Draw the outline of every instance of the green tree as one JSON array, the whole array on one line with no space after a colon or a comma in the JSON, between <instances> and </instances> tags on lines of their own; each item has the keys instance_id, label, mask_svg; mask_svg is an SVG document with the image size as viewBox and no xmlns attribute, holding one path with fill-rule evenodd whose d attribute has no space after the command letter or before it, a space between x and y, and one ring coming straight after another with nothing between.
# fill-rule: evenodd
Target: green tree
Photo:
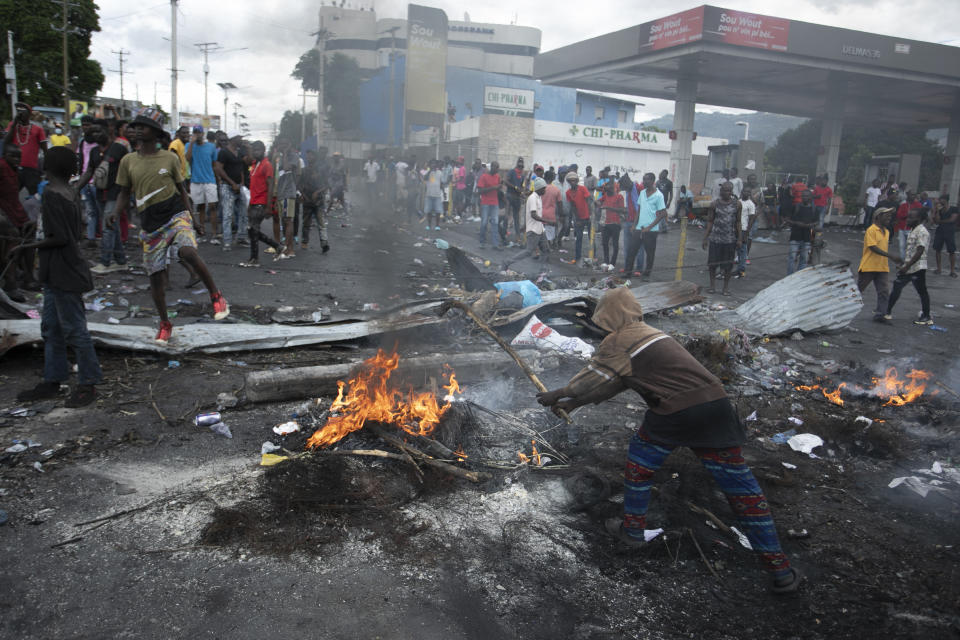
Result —
<instances>
[{"instance_id":1,"label":"green tree","mask_svg":"<svg viewBox=\"0 0 960 640\"><path fill-rule=\"evenodd\" d=\"M338 53L327 57L324 72L324 99L327 111L327 120L336 132L343 132L358 129L360 121L359 87L364 78L355 58ZM309 91L317 91L319 86L319 51L311 48L301 56L291 75L300 80L303 89Z\"/></svg>"},{"instance_id":2,"label":"green tree","mask_svg":"<svg viewBox=\"0 0 960 640\"><path fill-rule=\"evenodd\" d=\"M279 129L279 136L284 136L293 142L298 148L303 141L301 138L301 131L302 111L286 111L281 119ZM314 135L316 112L307 112L305 135L308 138Z\"/></svg>"},{"instance_id":3,"label":"green tree","mask_svg":"<svg viewBox=\"0 0 960 640\"><path fill-rule=\"evenodd\" d=\"M13 30L18 91L21 99L34 105L59 106L63 104L62 69L62 34L53 28L62 25L63 2L51 0L0 0L0 25L6 30ZM97 5L91 0L70 0L67 4L68 34L67 43L69 67L69 98L88 101L102 88L104 77L101 65L90 57L91 33L100 30ZM10 115L10 97L4 92L0 97L0 114ZM7 62L6 47L4 42L2 58Z\"/></svg>"},{"instance_id":4,"label":"green tree","mask_svg":"<svg viewBox=\"0 0 960 640\"><path fill-rule=\"evenodd\" d=\"M918 154L922 157L919 184L909 186L912 190L937 190L943 164L943 149L934 141L927 138L923 129L850 124L846 123L843 128L836 176L830 176L830 181L839 185L839 191L847 206L853 210L862 202L864 163L874 155ZM821 122L816 120L809 120L781 134L775 145L766 151L766 169L811 175L815 174L817 157L820 145Z\"/></svg>"}]
</instances>

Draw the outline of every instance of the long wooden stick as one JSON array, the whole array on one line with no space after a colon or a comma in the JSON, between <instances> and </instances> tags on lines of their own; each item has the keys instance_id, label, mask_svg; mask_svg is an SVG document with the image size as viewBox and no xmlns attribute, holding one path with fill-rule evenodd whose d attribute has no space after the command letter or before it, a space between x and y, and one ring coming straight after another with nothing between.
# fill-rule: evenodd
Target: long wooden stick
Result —
<instances>
[{"instance_id":1,"label":"long wooden stick","mask_svg":"<svg viewBox=\"0 0 960 640\"><path fill-rule=\"evenodd\" d=\"M444 314L451 308L456 308L462 311L480 328L493 338L498 344L517 364L541 393L549 391L529 366L510 345L473 311L469 305L457 300L449 300L441 308L440 316ZM554 412L569 424L572 424L572 420L565 410L558 409Z\"/></svg>"},{"instance_id":2,"label":"long wooden stick","mask_svg":"<svg viewBox=\"0 0 960 640\"><path fill-rule=\"evenodd\" d=\"M483 472L477 472L468 470L437 460L404 442L399 438L378 427L373 427L377 435L402 451L406 452L420 460L425 464L433 467L455 476L463 478L475 483L479 483L487 480L491 478L490 474Z\"/></svg>"}]
</instances>

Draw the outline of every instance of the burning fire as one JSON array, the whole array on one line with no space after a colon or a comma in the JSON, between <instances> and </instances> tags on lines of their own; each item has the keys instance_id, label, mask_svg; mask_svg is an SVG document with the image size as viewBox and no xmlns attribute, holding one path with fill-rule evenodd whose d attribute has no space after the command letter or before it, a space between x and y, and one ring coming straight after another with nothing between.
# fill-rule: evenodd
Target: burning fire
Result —
<instances>
[{"instance_id":1,"label":"burning fire","mask_svg":"<svg viewBox=\"0 0 960 640\"><path fill-rule=\"evenodd\" d=\"M458 461L462 462L466 460L468 457L461 444L454 453L458 460Z\"/></svg>"},{"instance_id":2,"label":"burning fire","mask_svg":"<svg viewBox=\"0 0 960 640\"><path fill-rule=\"evenodd\" d=\"M872 395L887 400L882 406L901 406L913 402L926 391L926 381L933 376L929 371L911 369L906 375L906 378L900 378L895 367L890 367L885 372L883 377L872 377L873 388L865 389L857 385L853 387L856 392ZM819 385L797 385L795 389L806 391L819 390L831 402L840 406L844 406L844 401L841 396L841 389L848 387L847 383L843 382L832 392Z\"/></svg>"},{"instance_id":3,"label":"burning fire","mask_svg":"<svg viewBox=\"0 0 960 640\"><path fill-rule=\"evenodd\" d=\"M443 375L448 379L448 384L443 386L446 391L442 405L438 403L437 395L431 392L416 392L411 388L404 393L389 385L389 379L399 363L399 356L395 351L389 355L379 349L377 354L364 362L357 374L346 383L338 381L338 394L330 408L331 416L324 427L316 431L307 441L308 448L329 446L349 434L362 428L367 421L393 424L413 435L424 436L432 433L441 418L450 407L455 395L462 392L452 369Z\"/></svg>"},{"instance_id":4,"label":"burning fire","mask_svg":"<svg viewBox=\"0 0 960 640\"><path fill-rule=\"evenodd\" d=\"M923 370L912 370L906 374L907 381L898 377L896 368L891 367L886 370L884 378L872 378L874 389L881 397L888 395L889 399L883 406L900 406L912 402L924 393L926 386L925 380L931 378L931 373Z\"/></svg>"},{"instance_id":5,"label":"burning fire","mask_svg":"<svg viewBox=\"0 0 960 640\"><path fill-rule=\"evenodd\" d=\"M525 464L532 461L535 466L542 466L542 458L536 446L536 441L531 439L531 447L532 447L530 456L528 456L522 452L518 452L517 454L521 464Z\"/></svg>"}]
</instances>

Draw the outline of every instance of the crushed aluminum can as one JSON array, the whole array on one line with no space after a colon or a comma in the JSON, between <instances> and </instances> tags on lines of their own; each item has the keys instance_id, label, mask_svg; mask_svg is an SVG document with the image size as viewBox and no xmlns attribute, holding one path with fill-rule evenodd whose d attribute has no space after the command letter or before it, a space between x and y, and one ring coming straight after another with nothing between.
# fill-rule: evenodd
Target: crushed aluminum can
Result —
<instances>
[{"instance_id":1,"label":"crushed aluminum can","mask_svg":"<svg viewBox=\"0 0 960 640\"><path fill-rule=\"evenodd\" d=\"M199 414L195 417L194 422L196 426L211 426L221 422L222 418L220 412L211 412L207 413Z\"/></svg>"}]
</instances>

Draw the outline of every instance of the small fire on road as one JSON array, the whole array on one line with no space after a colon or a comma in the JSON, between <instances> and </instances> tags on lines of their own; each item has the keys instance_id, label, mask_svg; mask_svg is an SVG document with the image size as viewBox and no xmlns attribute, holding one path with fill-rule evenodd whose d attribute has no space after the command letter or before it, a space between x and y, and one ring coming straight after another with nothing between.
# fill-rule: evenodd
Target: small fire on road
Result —
<instances>
[{"instance_id":1,"label":"small fire on road","mask_svg":"<svg viewBox=\"0 0 960 640\"><path fill-rule=\"evenodd\" d=\"M367 421L394 425L413 435L424 436L431 434L461 389L452 370L442 375L449 382L442 387L447 391L440 402L434 392L416 392L412 388L402 391L390 384L390 376L399 365L399 356L395 350L389 354L379 349L376 355L364 361L357 374L347 382L338 381L338 394L330 408L331 416L324 427L316 431L307 441L307 447L312 448L330 446L350 433L361 429Z\"/></svg>"},{"instance_id":2,"label":"small fire on road","mask_svg":"<svg viewBox=\"0 0 960 640\"><path fill-rule=\"evenodd\" d=\"M834 391L830 391L818 384L812 385L798 385L794 387L798 390L807 391L820 390L824 397L834 404L844 407L844 401L841 395L841 390L849 387L854 395L868 395L877 397L885 401L883 406L902 406L913 402L923 395L927 385L926 381L933 377L930 372L923 370L911 369L904 378L899 377L896 367L889 367L882 377L871 377L872 387L867 389L859 385L849 385L845 382L841 382Z\"/></svg>"}]
</instances>

